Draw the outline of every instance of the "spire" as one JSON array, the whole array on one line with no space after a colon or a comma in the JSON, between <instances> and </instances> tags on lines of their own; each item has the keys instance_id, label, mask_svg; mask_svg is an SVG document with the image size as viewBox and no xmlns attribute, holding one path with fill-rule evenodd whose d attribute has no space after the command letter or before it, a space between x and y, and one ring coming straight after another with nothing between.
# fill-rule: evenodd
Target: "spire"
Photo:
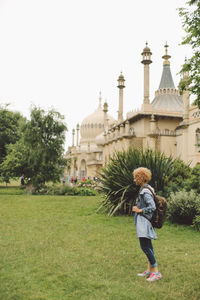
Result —
<instances>
[{"instance_id":1,"label":"spire","mask_svg":"<svg viewBox=\"0 0 200 300\"><path fill-rule=\"evenodd\" d=\"M171 88L175 89L175 87L171 73L170 66L169 58L172 56L168 55L168 50L167 48L169 47L166 42L165 49L165 55L161 57L164 59L163 66L163 70L161 80L160 82L159 89Z\"/></svg>"},{"instance_id":2,"label":"spire","mask_svg":"<svg viewBox=\"0 0 200 300\"><path fill-rule=\"evenodd\" d=\"M99 93L99 104L98 108L101 108L101 103L102 99L101 94L101 90Z\"/></svg>"}]
</instances>

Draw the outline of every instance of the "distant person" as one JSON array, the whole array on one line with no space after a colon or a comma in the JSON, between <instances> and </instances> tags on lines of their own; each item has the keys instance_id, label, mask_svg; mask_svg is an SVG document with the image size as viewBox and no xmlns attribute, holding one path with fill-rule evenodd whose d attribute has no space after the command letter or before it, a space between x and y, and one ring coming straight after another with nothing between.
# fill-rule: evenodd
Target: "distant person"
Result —
<instances>
[{"instance_id":1,"label":"distant person","mask_svg":"<svg viewBox=\"0 0 200 300\"><path fill-rule=\"evenodd\" d=\"M162 277L161 273L158 271L158 267L157 262L155 258L154 250L152 244L152 239L157 239L157 236L152 225L150 221L156 208L153 195L149 189L144 187L150 187L153 191L153 189L148 183L151 179L151 171L146 168L141 167L134 170L133 173L134 180L136 184L141 186L137 200L136 205L137 206L133 206L133 212L135 212L135 223L137 235L138 239L139 237L140 246L143 251L147 257L148 263L147 269L143 273L139 273L138 276L147 278L147 281L152 282L161 279Z\"/></svg>"},{"instance_id":2,"label":"distant person","mask_svg":"<svg viewBox=\"0 0 200 300\"><path fill-rule=\"evenodd\" d=\"M62 184L65 185L66 181L64 176L62 179Z\"/></svg>"},{"instance_id":3,"label":"distant person","mask_svg":"<svg viewBox=\"0 0 200 300\"><path fill-rule=\"evenodd\" d=\"M75 177L74 182L76 184L78 180L77 177Z\"/></svg>"},{"instance_id":4,"label":"distant person","mask_svg":"<svg viewBox=\"0 0 200 300\"><path fill-rule=\"evenodd\" d=\"M86 180L84 176L82 179L83 182Z\"/></svg>"},{"instance_id":5,"label":"distant person","mask_svg":"<svg viewBox=\"0 0 200 300\"><path fill-rule=\"evenodd\" d=\"M20 178L20 182L22 186L25 185L24 178L24 174L22 174Z\"/></svg>"}]
</instances>

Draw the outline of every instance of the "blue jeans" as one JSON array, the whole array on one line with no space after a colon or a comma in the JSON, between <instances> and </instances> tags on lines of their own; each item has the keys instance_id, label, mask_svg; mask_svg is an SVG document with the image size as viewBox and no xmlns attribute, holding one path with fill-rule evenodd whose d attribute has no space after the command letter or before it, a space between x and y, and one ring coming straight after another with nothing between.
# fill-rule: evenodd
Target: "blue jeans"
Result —
<instances>
[{"instance_id":1,"label":"blue jeans","mask_svg":"<svg viewBox=\"0 0 200 300\"><path fill-rule=\"evenodd\" d=\"M156 267L157 265L157 264L154 254L154 250L153 248L151 239L140 237L139 239L141 248L146 255L150 263L152 268Z\"/></svg>"}]
</instances>

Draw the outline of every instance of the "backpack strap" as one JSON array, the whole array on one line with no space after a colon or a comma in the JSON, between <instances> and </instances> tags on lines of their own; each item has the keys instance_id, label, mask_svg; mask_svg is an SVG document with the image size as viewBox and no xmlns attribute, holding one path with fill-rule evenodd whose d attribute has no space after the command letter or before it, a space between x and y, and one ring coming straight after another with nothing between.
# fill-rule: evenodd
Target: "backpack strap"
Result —
<instances>
[{"instance_id":1,"label":"backpack strap","mask_svg":"<svg viewBox=\"0 0 200 300\"><path fill-rule=\"evenodd\" d=\"M149 190L151 190L149 191L153 194L154 200L155 198L155 194L151 188L147 186L143 186L145 187L141 187L139 191L139 193L145 188L147 188ZM149 219L142 213L141 215L145 218L150 222L151 222L151 219ZM155 200L154 201L155 203Z\"/></svg>"},{"instance_id":2,"label":"backpack strap","mask_svg":"<svg viewBox=\"0 0 200 300\"><path fill-rule=\"evenodd\" d=\"M145 186L141 189L143 190L144 188L148 188L146 189L150 190L154 197L155 199L155 194L153 190L151 190L153 189L148 186Z\"/></svg>"}]
</instances>

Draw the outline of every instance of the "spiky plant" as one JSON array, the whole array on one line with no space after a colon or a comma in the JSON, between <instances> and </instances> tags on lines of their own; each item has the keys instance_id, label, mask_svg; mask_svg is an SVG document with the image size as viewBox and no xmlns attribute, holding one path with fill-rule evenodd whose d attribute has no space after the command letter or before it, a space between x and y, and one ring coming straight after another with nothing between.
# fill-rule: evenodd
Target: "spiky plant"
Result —
<instances>
[{"instance_id":1,"label":"spiky plant","mask_svg":"<svg viewBox=\"0 0 200 300\"><path fill-rule=\"evenodd\" d=\"M130 148L126 151L120 152L116 152L113 158L110 159L110 160L102 170L101 178L102 186L102 191L105 196L102 201L100 208L104 207L110 216L111 216L117 213L126 214L131 214L132 206L134 205L138 192L139 187L137 187L133 181L133 170L139 167L146 167L150 169L152 173L152 178L150 184L154 187L156 191L161 191L165 183L165 178L167 178L171 171L173 163L172 157L166 157L163 153L157 152L153 152L152 150L140 151L134 148Z\"/></svg>"}]
</instances>

